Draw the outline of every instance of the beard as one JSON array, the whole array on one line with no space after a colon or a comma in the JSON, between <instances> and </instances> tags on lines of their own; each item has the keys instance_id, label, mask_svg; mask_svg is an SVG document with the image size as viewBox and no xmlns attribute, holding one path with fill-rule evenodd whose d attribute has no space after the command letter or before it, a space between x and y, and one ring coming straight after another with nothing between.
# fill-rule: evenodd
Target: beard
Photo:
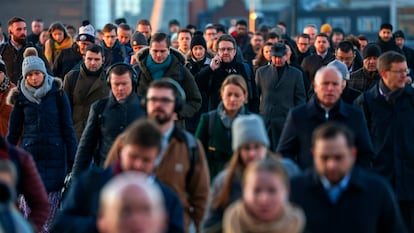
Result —
<instances>
[{"instance_id":1,"label":"beard","mask_svg":"<svg viewBox=\"0 0 414 233\"><path fill-rule=\"evenodd\" d=\"M172 120L173 116L173 112L172 114L168 114L164 111L160 109L156 109L150 114L149 115L150 117L155 120L158 124L162 125L167 123Z\"/></svg>"},{"instance_id":2,"label":"beard","mask_svg":"<svg viewBox=\"0 0 414 233\"><path fill-rule=\"evenodd\" d=\"M12 40L16 42L21 45L26 44L26 35L21 35L20 37L14 36L12 33L11 37L12 35Z\"/></svg>"}]
</instances>

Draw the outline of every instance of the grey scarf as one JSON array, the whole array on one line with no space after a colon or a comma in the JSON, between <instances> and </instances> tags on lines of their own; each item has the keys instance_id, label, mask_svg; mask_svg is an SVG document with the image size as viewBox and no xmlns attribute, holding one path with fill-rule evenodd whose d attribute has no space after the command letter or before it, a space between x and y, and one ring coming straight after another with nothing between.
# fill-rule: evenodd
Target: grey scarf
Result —
<instances>
[{"instance_id":1,"label":"grey scarf","mask_svg":"<svg viewBox=\"0 0 414 233\"><path fill-rule=\"evenodd\" d=\"M22 78L24 79L20 82L20 88L23 94L29 101L34 103L39 104L41 103L41 99L51 90L53 82L53 77L49 75L45 75L43 84L39 88L35 88L29 85L27 82L26 78Z\"/></svg>"},{"instance_id":2,"label":"grey scarf","mask_svg":"<svg viewBox=\"0 0 414 233\"><path fill-rule=\"evenodd\" d=\"M226 128L231 128L232 122L234 119L232 120L226 113L223 102L220 102L217 109L218 113L223 124ZM244 115L245 113L245 109L243 104L236 116L237 117L239 115Z\"/></svg>"}]
</instances>

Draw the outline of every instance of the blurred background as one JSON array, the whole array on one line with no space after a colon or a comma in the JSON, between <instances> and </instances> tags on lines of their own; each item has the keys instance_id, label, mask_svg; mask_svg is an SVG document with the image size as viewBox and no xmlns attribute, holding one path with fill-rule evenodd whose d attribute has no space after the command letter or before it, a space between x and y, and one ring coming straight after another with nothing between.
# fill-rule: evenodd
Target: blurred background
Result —
<instances>
[{"instance_id":1,"label":"blurred background","mask_svg":"<svg viewBox=\"0 0 414 233\"><path fill-rule=\"evenodd\" d=\"M150 19L154 31L168 31L168 21L176 18L184 28L187 24L192 24L202 29L209 23L220 23L228 27L240 19L248 20L250 30L254 31L264 26L273 27L280 21L287 23L289 35L295 35L300 33L306 24L315 24L319 27L326 22L333 27L341 27L346 34L351 34L355 35L364 34L371 40L375 40L381 24L385 22L391 23L394 27L394 31L400 29L405 33L406 43L412 47L414 39L414 0L106 0L1 0L0 20L6 33L8 19L14 16L20 16L26 19L30 34L30 22L35 19L40 18L45 22L45 27L49 26L51 22L58 20L67 25L72 25L78 28L83 20L87 19L98 29L108 22L113 22L118 18L125 18L130 25L134 28L137 21L142 18Z\"/></svg>"}]
</instances>

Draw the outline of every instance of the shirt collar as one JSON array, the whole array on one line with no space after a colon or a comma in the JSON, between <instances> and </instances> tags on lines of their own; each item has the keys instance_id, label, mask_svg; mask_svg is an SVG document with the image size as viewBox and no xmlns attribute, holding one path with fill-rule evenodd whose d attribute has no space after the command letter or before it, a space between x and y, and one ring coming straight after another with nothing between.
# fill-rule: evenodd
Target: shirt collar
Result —
<instances>
[{"instance_id":1,"label":"shirt collar","mask_svg":"<svg viewBox=\"0 0 414 233\"><path fill-rule=\"evenodd\" d=\"M351 172L350 172L344 177L343 177L341 181L336 185L332 185L329 180L325 177L324 176L320 176L320 180L325 190L329 190L335 187L339 187L343 190L344 189L348 186L350 178L351 178Z\"/></svg>"}]
</instances>

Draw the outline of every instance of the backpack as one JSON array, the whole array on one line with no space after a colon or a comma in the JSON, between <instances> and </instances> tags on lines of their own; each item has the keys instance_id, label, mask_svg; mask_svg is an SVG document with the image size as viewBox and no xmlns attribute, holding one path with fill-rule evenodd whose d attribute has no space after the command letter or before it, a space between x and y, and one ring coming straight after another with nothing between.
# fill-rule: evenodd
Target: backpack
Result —
<instances>
[{"instance_id":1,"label":"backpack","mask_svg":"<svg viewBox=\"0 0 414 233\"><path fill-rule=\"evenodd\" d=\"M190 167L186 175L185 181L186 187L189 187L190 181L192 176L193 176L196 164L197 163L199 158L198 149L197 139L190 133L184 130L181 132L183 132L186 139L187 149L188 147L188 154L190 163Z\"/></svg>"}]
</instances>

